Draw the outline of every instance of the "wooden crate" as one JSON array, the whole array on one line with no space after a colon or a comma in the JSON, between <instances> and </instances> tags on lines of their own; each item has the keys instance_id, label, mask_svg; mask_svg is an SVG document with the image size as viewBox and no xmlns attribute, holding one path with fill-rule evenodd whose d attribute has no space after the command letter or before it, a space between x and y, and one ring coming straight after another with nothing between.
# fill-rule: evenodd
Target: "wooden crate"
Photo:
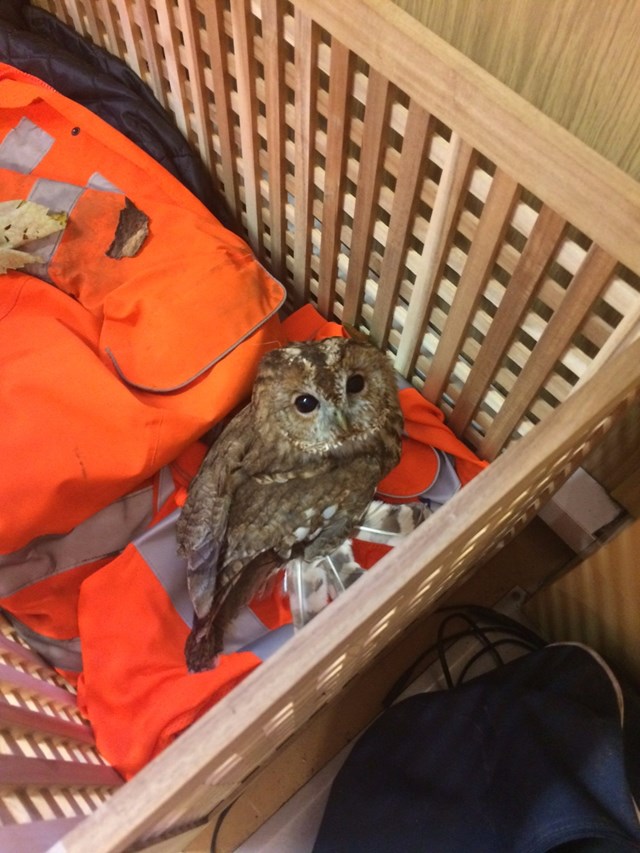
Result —
<instances>
[{"instance_id":1,"label":"wooden crate","mask_svg":"<svg viewBox=\"0 0 640 853\"><path fill-rule=\"evenodd\" d=\"M286 284L291 308L311 300L325 314L356 326L392 355L397 369L445 411L451 428L493 464L349 591L235 689L132 780L121 787L91 747L91 735L73 710L73 696L12 638L0 648L5 691L0 845L5 849L42 850L57 837L56 851L182 850L209 817L220 813L298 732L432 608L445 592L472 572L531 517L640 393L640 187L386 0L216 0L38 0L39 4L125 61L147 82L200 154L258 257Z\"/></svg>"}]
</instances>

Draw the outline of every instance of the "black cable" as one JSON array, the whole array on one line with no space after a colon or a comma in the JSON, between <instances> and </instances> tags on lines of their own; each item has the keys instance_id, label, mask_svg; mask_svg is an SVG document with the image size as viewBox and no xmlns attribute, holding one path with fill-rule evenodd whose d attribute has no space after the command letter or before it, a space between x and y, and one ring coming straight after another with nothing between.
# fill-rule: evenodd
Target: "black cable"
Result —
<instances>
[{"instance_id":1,"label":"black cable","mask_svg":"<svg viewBox=\"0 0 640 853\"><path fill-rule=\"evenodd\" d=\"M472 656L466 663L457 679L456 686L460 686L464 681L467 674L474 664L486 654L487 649L481 649ZM493 641L492 647L509 645L524 648L528 651L533 651L537 649L527 642L516 638L504 638L502 639Z\"/></svg>"},{"instance_id":2,"label":"black cable","mask_svg":"<svg viewBox=\"0 0 640 853\"><path fill-rule=\"evenodd\" d=\"M537 633L525 625L498 611L478 605L469 604L471 605L452 605L439 608L440 612L453 611L463 611L485 620L492 624L498 624L504 627L528 640L538 648L546 646L547 642L540 637Z\"/></svg>"},{"instance_id":3,"label":"black cable","mask_svg":"<svg viewBox=\"0 0 640 853\"><path fill-rule=\"evenodd\" d=\"M389 690L383 701L383 705L385 708L390 706L415 678L414 673L421 663L437 651L437 642L434 642L413 661L401 674ZM459 640L473 636L472 632L467 629L453 634L447 638L452 645Z\"/></svg>"},{"instance_id":4,"label":"black cable","mask_svg":"<svg viewBox=\"0 0 640 853\"><path fill-rule=\"evenodd\" d=\"M445 643L449 649L460 640L475 638L484 644L481 654L486 653L489 646L495 646L496 640L489 640L487 634L496 632L511 634L528 646L530 652L548 645L536 632L506 615L480 605L466 604L468 605L445 605L435 612L449 613L439 627L437 640L418 656L399 676L387 693L383 701L383 707L388 709L415 679L415 672L424 661L436 652L442 666L445 679L449 678L448 685L450 690L454 685L446 659ZM444 627L457 614L471 626L444 637ZM489 624L480 627L473 617L483 620ZM497 666L504 663L500 657Z\"/></svg>"},{"instance_id":5,"label":"black cable","mask_svg":"<svg viewBox=\"0 0 640 853\"><path fill-rule=\"evenodd\" d=\"M446 657L445 642L445 630L448 623L454 619L462 619L468 624L472 634L476 639L484 645L487 650L491 652L497 666L501 666L504 662L500 656L495 650L491 651L491 643L483 629L468 615L464 612L460 611L454 611L443 619L438 629L437 641L438 653L445 680L449 689L453 689L455 685L450 670Z\"/></svg>"},{"instance_id":6,"label":"black cable","mask_svg":"<svg viewBox=\"0 0 640 853\"><path fill-rule=\"evenodd\" d=\"M224 820L231 809L236 802L235 800L224 808L218 817L212 837L210 849L210 853L216 853L216 850L219 833Z\"/></svg>"}]
</instances>

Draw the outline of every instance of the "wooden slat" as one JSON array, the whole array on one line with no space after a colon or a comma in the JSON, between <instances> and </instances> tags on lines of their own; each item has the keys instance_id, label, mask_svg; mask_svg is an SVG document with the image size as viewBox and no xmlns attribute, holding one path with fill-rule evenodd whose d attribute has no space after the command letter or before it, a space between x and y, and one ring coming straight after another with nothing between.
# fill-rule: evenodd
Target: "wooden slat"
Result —
<instances>
[{"instance_id":1,"label":"wooden slat","mask_svg":"<svg viewBox=\"0 0 640 853\"><path fill-rule=\"evenodd\" d=\"M574 387L574 391L594 375L597 370L617 351L622 347L627 345L640 336L640 299L623 317L610 336L594 358L587 369L580 378Z\"/></svg>"},{"instance_id":2,"label":"wooden slat","mask_svg":"<svg viewBox=\"0 0 640 853\"><path fill-rule=\"evenodd\" d=\"M423 388L423 394L433 402L438 401L447 386L453 363L458 353L466 330L473 315L494 263L505 234L518 193L518 183L498 169L494 176L487 200L482 211L475 237L470 249L439 343Z\"/></svg>"},{"instance_id":3,"label":"wooden slat","mask_svg":"<svg viewBox=\"0 0 640 853\"><path fill-rule=\"evenodd\" d=\"M169 89L171 95L169 99L174 116L179 129L188 140L192 138L190 127L185 108L186 98L184 69L181 64L177 30L172 17L173 9L173 0L157 0L155 6L158 17L158 24L160 39L163 49L165 66L167 70Z\"/></svg>"},{"instance_id":4,"label":"wooden slat","mask_svg":"<svg viewBox=\"0 0 640 853\"><path fill-rule=\"evenodd\" d=\"M548 208L543 207L510 279L496 313L479 350L477 356L448 422L457 435L463 434L505 353L506 348L516 332L532 295L538 286L562 235L565 225L564 220Z\"/></svg>"},{"instance_id":5,"label":"wooden slat","mask_svg":"<svg viewBox=\"0 0 640 853\"><path fill-rule=\"evenodd\" d=\"M193 118L191 122L197 142L197 147L203 162L211 173L213 171L214 161L212 142L212 129L205 94L202 52L200 46L199 31L195 16L196 11L192 0L178 0L178 12L180 27L185 49L181 52L188 71L190 96L193 107Z\"/></svg>"},{"instance_id":6,"label":"wooden slat","mask_svg":"<svg viewBox=\"0 0 640 853\"><path fill-rule=\"evenodd\" d=\"M362 146L360 153L355 207L349 256L346 290L342 320L349 324L356 324L359 312L368 268L367 263L371 245L373 224L377 214L378 194L381 176L381 161L384 150L385 134L388 110L389 84L387 78L372 69L369 74Z\"/></svg>"},{"instance_id":7,"label":"wooden slat","mask_svg":"<svg viewBox=\"0 0 640 853\"><path fill-rule=\"evenodd\" d=\"M63 836L82 821L83 817L69 817L48 820L34 821L28 823L9 825L0 827L0 849L9 853L44 853Z\"/></svg>"},{"instance_id":8,"label":"wooden slat","mask_svg":"<svg viewBox=\"0 0 640 853\"><path fill-rule=\"evenodd\" d=\"M30 649L0 633L0 652L10 656L16 662L22 664L34 664L42 668L47 667L44 661L37 653Z\"/></svg>"},{"instance_id":9,"label":"wooden slat","mask_svg":"<svg viewBox=\"0 0 640 853\"><path fill-rule=\"evenodd\" d=\"M370 332L373 341L382 349L386 344L393 317L393 309L397 299L406 251L408 241L411 235L411 219L419 190L418 182L424 168L424 155L427 142L430 117L428 113L414 101L409 104L408 114L390 217L389 228L383 257Z\"/></svg>"},{"instance_id":10,"label":"wooden slat","mask_svg":"<svg viewBox=\"0 0 640 853\"><path fill-rule=\"evenodd\" d=\"M103 47L102 34L98 22L98 18L96 15L96 10L93 3L85 3L82 4L82 8L84 21L84 30L95 43Z\"/></svg>"},{"instance_id":11,"label":"wooden slat","mask_svg":"<svg viewBox=\"0 0 640 853\"><path fill-rule=\"evenodd\" d=\"M32 696L45 701L51 702L72 711L76 711L76 700L74 695L62 688L6 665L0 663L0 684L27 697Z\"/></svg>"},{"instance_id":12,"label":"wooden slat","mask_svg":"<svg viewBox=\"0 0 640 853\"><path fill-rule=\"evenodd\" d=\"M222 3L206 3L200 12L205 17L205 40L207 44L211 67L215 105L215 118L219 139L223 176L223 188L226 201L230 211L239 221L239 210L238 171L236 167L233 114L231 108L231 83L227 65L227 38L224 27Z\"/></svg>"},{"instance_id":13,"label":"wooden slat","mask_svg":"<svg viewBox=\"0 0 640 853\"><path fill-rule=\"evenodd\" d=\"M23 707L12 705L0 699L0 728L9 727L12 731L19 730L26 733L39 733L52 735L70 741L92 745L96 745L92 730L88 724L78 723L67 720L45 713L41 713Z\"/></svg>"},{"instance_id":14,"label":"wooden slat","mask_svg":"<svg viewBox=\"0 0 640 853\"><path fill-rule=\"evenodd\" d=\"M462 198L474 152L458 135L452 133L447 160L444 165L434 204L415 282L412 291L405 324L402 330L394 366L403 375L408 376L415 363L422 338L427 313L437 279L443 263L453 224L462 202Z\"/></svg>"},{"instance_id":15,"label":"wooden slat","mask_svg":"<svg viewBox=\"0 0 640 853\"><path fill-rule=\"evenodd\" d=\"M326 140L324 194L322 213L323 226L320 247L318 297L318 306L321 313L327 317L331 316L334 307L337 257L340 246L340 231L342 219L342 193L345 176L345 156L349 123L347 111L350 77L350 53L346 47L334 39L331 45L331 54L329 99L327 113L327 136Z\"/></svg>"},{"instance_id":16,"label":"wooden slat","mask_svg":"<svg viewBox=\"0 0 640 853\"><path fill-rule=\"evenodd\" d=\"M256 129L257 103L255 88L256 68L253 50L253 29L249 0L231 0L231 16L233 29L235 64L239 104L242 173L244 184L244 199L246 207L248 238L253 249L261 259L264 255L263 231L261 217L261 202L259 192L259 146Z\"/></svg>"},{"instance_id":17,"label":"wooden slat","mask_svg":"<svg viewBox=\"0 0 640 853\"><path fill-rule=\"evenodd\" d=\"M65 4L67 8L68 18L70 18L73 28L82 35L86 35L87 31L78 7L78 0L65 0Z\"/></svg>"},{"instance_id":18,"label":"wooden slat","mask_svg":"<svg viewBox=\"0 0 640 853\"><path fill-rule=\"evenodd\" d=\"M282 281L286 281L286 224L285 217L286 191L285 187L286 169L284 157L285 136L284 131L285 93L283 23L282 19L284 0L262 0L263 59L265 78L266 132L268 156L268 182L271 270Z\"/></svg>"},{"instance_id":19,"label":"wooden slat","mask_svg":"<svg viewBox=\"0 0 640 853\"><path fill-rule=\"evenodd\" d=\"M143 69L141 46L139 38L134 35L134 26L135 22L134 17L131 13L131 7L128 0L113 0L117 11L125 46L126 53L125 60L132 69L139 77L143 77L142 69Z\"/></svg>"},{"instance_id":20,"label":"wooden slat","mask_svg":"<svg viewBox=\"0 0 640 853\"><path fill-rule=\"evenodd\" d=\"M109 766L72 761L14 756L0 755L0 784L20 787L39 786L75 787L82 786L107 787L120 787L124 781L115 770Z\"/></svg>"},{"instance_id":21,"label":"wooden slat","mask_svg":"<svg viewBox=\"0 0 640 853\"><path fill-rule=\"evenodd\" d=\"M103 47L111 53L118 55L121 53L120 46L120 38L113 14L113 8L112 3L108 0L98 0L98 11L101 25L104 27L106 38L102 38Z\"/></svg>"},{"instance_id":22,"label":"wooden slat","mask_svg":"<svg viewBox=\"0 0 640 853\"><path fill-rule=\"evenodd\" d=\"M598 246L592 245L583 264L567 289L564 301L548 322L531 358L526 364L480 445L480 452L484 459L492 459L499 453L542 384L582 323L593 302L608 282L617 264L616 260L612 258Z\"/></svg>"},{"instance_id":23,"label":"wooden slat","mask_svg":"<svg viewBox=\"0 0 640 853\"><path fill-rule=\"evenodd\" d=\"M315 147L314 141L317 114L315 96L317 89L317 54L318 34L311 18L295 8L295 63L297 72L295 94L295 160L294 164L295 198L293 277L293 297L300 305L308 298L311 246L310 234L312 218L313 174Z\"/></svg>"},{"instance_id":24,"label":"wooden slat","mask_svg":"<svg viewBox=\"0 0 640 853\"><path fill-rule=\"evenodd\" d=\"M384 71L392 82L551 207L636 272L640 274L640 246L636 236L640 231L640 185L556 124L508 88L424 27L395 5L384 0L353 0L346 15L342 5L332 0L296 0L296 7L312 15L319 24L345 43L367 63ZM602 216L603 204L607 206L607 216ZM353 26L354 21L367 23L361 26Z\"/></svg>"},{"instance_id":25,"label":"wooden slat","mask_svg":"<svg viewBox=\"0 0 640 853\"><path fill-rule=\"evenodd\" d=\"M168 97L168 88L162 70L162 59L160 46L157 40L154 25L151 18L149 5L143 0L135 0L133 9L141 31L144 48L144 57L149 66L150 79L147 81L151 87L155 96L166 109L171 109ZM125 0L124 12L125 16L127 4Z\"/></svg>"},{"instance_id":26,"label":"wooden slat","mask_svg":"<svg viewBox=\"0 0 640 853\"><path fill-rule=\"evenodd\" d=\"M70 16L65 0L50 0L45 8L69 26L73 28L73 22Z\"/></svg>"}]
</instances>

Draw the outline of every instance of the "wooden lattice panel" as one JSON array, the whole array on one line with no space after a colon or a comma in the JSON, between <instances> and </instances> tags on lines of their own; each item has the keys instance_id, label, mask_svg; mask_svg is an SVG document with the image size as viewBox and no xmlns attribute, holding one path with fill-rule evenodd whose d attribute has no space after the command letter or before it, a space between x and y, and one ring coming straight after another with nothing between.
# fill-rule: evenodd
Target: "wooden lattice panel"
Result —
<instances>
[{"instance_id":1,"label":"wooden lattice panel","mask_svg":"<svg viewBox=\"0 0 640 853\"><path fill-rule=\"evenodd\" d=\"M511 164L497 165L437 113L428 88L412 97L352 52L299 8L282 0L226 0L219 2L101 0L97 3L49 1L49 6L83 33L127 61L149 85L199 151L258 256L289 286L292 304L315 301L323 313L359 327L392 353L397 369L444 409L453 428L486 458L493 458L510 440L521 436L558 406L590 369L623 320L640 319L640 290L637 276L599 245L597 210L589 236L540 198L537 186L514 179Z\"/></svg>"},{"instance_id":2,"label":"wooden lattice panel","mask_svg":"<svg viewBox=\"0 0 640 853\"><path fill-rule=\"evenodd\" d=\"M97 752L91 729L78 711L74 694L69 685L21 642L4 619L0 616L0 684L2 691L0 702L0 848L8 850L44 849L46 838L51 842L97 808L121 782L120 776L111 769Z\"/></svg>"}]
</instances>

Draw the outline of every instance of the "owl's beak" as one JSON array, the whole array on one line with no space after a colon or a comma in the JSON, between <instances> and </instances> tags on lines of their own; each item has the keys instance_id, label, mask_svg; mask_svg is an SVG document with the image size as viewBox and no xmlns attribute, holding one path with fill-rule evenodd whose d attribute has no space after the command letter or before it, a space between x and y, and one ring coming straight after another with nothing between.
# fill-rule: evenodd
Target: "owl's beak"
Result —
<instances>
[{"instance_id":1,"label":"owl's beak","mask_svg":"<svg viewBox=\"0 0 640 853\"><path fill-rule=\"evenodd\" d=\"M349 422L344 412L340 409L336 409L334 413L334 420L336 424L341 432L346 432L349 430L350 426Z\"/></svg>"}]
</instances>

